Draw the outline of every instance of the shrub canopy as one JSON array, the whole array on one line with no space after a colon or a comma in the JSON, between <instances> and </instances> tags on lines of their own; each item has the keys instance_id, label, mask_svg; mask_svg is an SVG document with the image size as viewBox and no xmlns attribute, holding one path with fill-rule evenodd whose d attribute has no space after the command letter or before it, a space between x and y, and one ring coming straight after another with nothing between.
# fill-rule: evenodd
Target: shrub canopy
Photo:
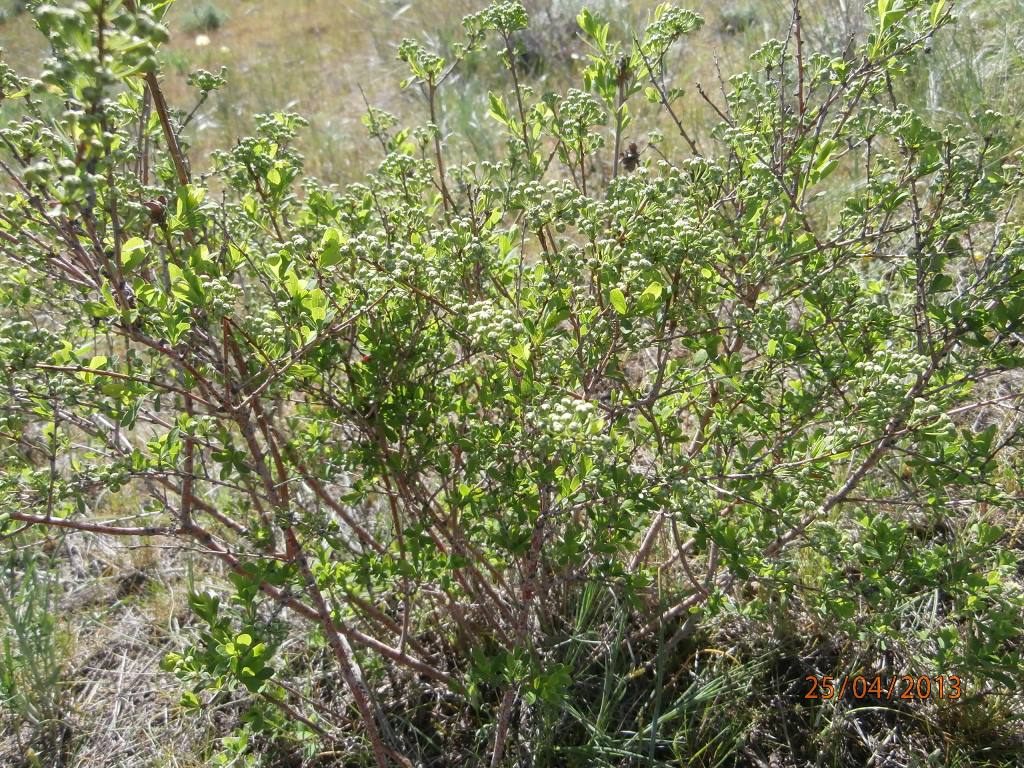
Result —
<instances>
[{"instance_id":1,"label":"shrub canopy","mask_svg":"<svg viewBox=\"0 0 1024 768\"><path fill-rule=\"evenodd\" d=\"M983 136L935 126L896 99L893 86L950 17L942 2L878 2L871 37L839 55L809 52L797 20L788 40L766 42L719 94L680 92L669 78L670 48L703 24L700 15L664 4L635 38L619 41L604 18L583 10L578 22L591 50L579 90L538 96L523 79L516 40L529 21L519 2L501 2L465 19L464 41L442 56L411 40L398 48L430 122L408 130L376 108L364 117L380 166L362 182L339 187L304 176L295 141L304 120L286 112L260 116L255 134L216 154L209 169L191 166L183 133L187 115L166 105L156 73L167 2L92 0L33 9L53 52L39 80L24 80L0 63L0 89L10 121L0 129L2 294L0 419L5 442L0 489L9 537L39 526L177 540L224 564L225 589L191 595L203 634L165 662L188 686L183 703L200 707L208 690L240 687L295 728L328 737L334 704L323 692L296 699L279 648L310 622L337 664L377 765L417 754L485 754L493 767L525 750L555 765L609 722L596 710L607 680L636 666L662 676L665 659L725 631L804 634L855 647L858 661L961 675L972 690L1007 691L1020 684L1019 484L1021 321L1024 310L1024 230L1016 210L1023 175L994 114ZM501 157L453 162L436 95L486 46L499 49L510 78L483 106L505 139ZM633 692L648 708L619 710L624 754L692 755L657 718L651 681ZM466 712L458 733L428 732L414 713L447 706ZM684 121L699 103L720 121L712 136L697 136ZM200 71L191 79L201 98L225 84L223 76ZM408 687L387 706L371 690L390 678ZM636 138L659 125L674 135L660 143Z\"/></svg>"}]
</instances>

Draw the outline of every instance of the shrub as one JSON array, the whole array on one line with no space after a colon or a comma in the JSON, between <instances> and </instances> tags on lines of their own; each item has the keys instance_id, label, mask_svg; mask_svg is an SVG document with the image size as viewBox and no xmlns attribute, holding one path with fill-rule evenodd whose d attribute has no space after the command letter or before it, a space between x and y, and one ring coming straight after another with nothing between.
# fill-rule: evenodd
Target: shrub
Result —
<instances>
[{"instance_id":1,"label":"shrub","mask_svg":"<svg viewBox=\"0 0 1024 768\"><path fill-rule=\"evenodd\" d=\"M205 2L192 10L183 23L184 30L193 33L218 31L228 19L227 14L212 2Z\"/></svg>"},{"instance_id":2,"label":"shrub","mask_svg":"<svg viewBox=\"0 0 1024 768\"><path fill-rule=\"evenodd\" d=\"M1010 525L1020 521L1019 442L1017 374L1024 298L1024 231L1015 210L1023 175L992 114L982 135L934 127L891 97L891 87L950 16L941 3L877 3L871 36L845 57L811 54L800 38L765 43L720 100L697 91L721 121L711 138L691 135L665 64L670 47L702 26L700 15L663 4L641 35L619 42L606 19L584 10L578 20L591 52L581 89L536 97L522 85L514 42L529 22L518 2L500 2L464 19L465 40L448 61L410 39L398 48L430 122L408 130L377 109L365 119L381 165L365 182L338 189L305 177L294 140L305 121L285 112L260 116L256 134L217 154L210 170L191 169L176 116L165 104L155 66L165 4L92 2L35 11L55 55L38 83L0 69L4 94L20 103L20 119L1 130L7 184L0 229L4 274L0 413L9 445L0 490L9 529L53 525L92 534L172 539L226 565L230 582L189 597L202 633L164 663L186 684L182 705L200 709L216 691L241 691L255 703L246 728L328 741L362 734L377 766L421 760L502 766L531 756L544 765L767 761L772 745L747 738L764 715L742 707L737 673L751 688L771 676L750 645L813 636L827 674L872 670L960 675L975 704L931 713L935 724L991 706L982 743L1020 715L1010 695L1019 683L1022 598ZM451 164L438 126L438 95L460 65L494 43L511 75L507 93L490 93L488 111L507 141L501 161ZM356 718L340 713L330 680L301 692L288 684L287 637L330 654ZM662 163L639 145L641 91L679 136ZM147 497L137 520L106 520L95 503L99 489ZM745 656L735 669L691 660L717 652L713 637ZM860 739L828 734L835 761L858 755ZM808 731L787 748L818 755L827 734ZM801 666L779 700L798 703ZM912 750L936 746L930 725ZM204 75L203 97L224 82Z\"/></svg>"},{"instance_id":3,"label":"shrub","mask_svg":"<svg viewBox=\"0 0 1024 768\"><path fill-rule=\"evenodd\" d=\"M26 0L12 0L0 4L0 25L21 14L26 10L27 4Z\"/></svg>"},{"instance_id":4,"label":"shrub","mask_svg":"<svg viewBox=\"0 0 1024 768\"><path fill-rule=\"evenodd\" d=\"M731 3L723 8L720 13L719 27L722 32L729 35L735 35L745 32L757 23L758 17L756 8L750 5Z\"/></svg>"}]
</instances>

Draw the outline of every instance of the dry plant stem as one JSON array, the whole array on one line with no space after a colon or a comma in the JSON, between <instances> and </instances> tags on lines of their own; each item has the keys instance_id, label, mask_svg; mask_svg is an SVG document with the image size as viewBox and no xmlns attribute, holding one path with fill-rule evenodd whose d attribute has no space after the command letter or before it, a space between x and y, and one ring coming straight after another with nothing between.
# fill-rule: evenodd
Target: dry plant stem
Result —
<instances>
[{"instance_id":1,"label":"dry plant stem","mask_svg":"<svg viewBox=\"0 0 1024 768\"><path fill-rule=\"evenodd\" d=\"M642 539L639 547L632 559L629 566L629 570L635 572L648 558L655 542L664 524L666 516L666 512L661 509L657 514L645 533Z\"/></svg>"},{"instance_id":2,"label":"dry plant stem","mask_svg":"<svg viewBox=\"0 0 1024 768\"><path fill-rule=\"evenodd\" d=\"M306 582L308 590L316 606L320 621L354 702L360 714L370 742L375 762L379 768L388 768L388 749L384 744L371 703L371 698L353 657L351 647L338 631L332 618L330 610L316 582L315 577L309 568L304 552L291 528L286 528L285 533L288 547L297 553L296 561Z\"/></svg>"},{"instance_id":3,"label":"dry plant stem","mask_svg":"<svg viewBox=\"0 0 1024 768\"><path fill-rule=\"evenodd\" d=\"M719 383L715 380L710 389L708 404L699 417L699 422L687 451L687 458L691 459L699 453L705 442L704 432L709 424L719 397ZM655 542L664 525L666 517L665 513L661 512L654 519L643 537L640 547L631 562L629 568L634 572L642 566L649 556ZM734 354L743 343L738 336L727 348L727 354Z\"/></svg>"},{"instance_id":4,"label":"dry plant stem","mask_svg":"<svg viewBox=\"0 0 1024 768\"><path fill-rule=\"evenodd\" d=\"M805 97L805 84L804 61L802 30L802 18L799 0L794 0L793 8L794 20L794 31L796 46L796 54L798 73L798 115L802 126L803 118L806 110Z\"/></svg>"},{"instance_id":5,"label":"dry plant stem","mask_svg":"<svg viewBox=\"0 0 1024 768\"><path fill-rule=\"evenodd\" d=\"M399 557L402 562L408 561L404 536L402 532L403 526L395 494L392 488L392 484L389 472L385 470L382 474L382 478L385 484L386 493L394 534L399 550ZM411 599L410 594L411 590L409 578L406 574L403 578L403 621L400 632L400 640L399 647L404 651L408 635L409 606ZM379 429L374 428L373 431L376 443L386 466L390 452L382 434Z\"/></svg>"},{"instance_id":6,"label":"dry plant stem","mask_svg":"<svg viewBox=\"0 0 1024 768\"><path fill-rule=\"evenodd\" d=\"M366 729L375 760L380 768L387 768L389 750L384 744L378 724L385 725L383 715L378 711L366 686L347 640L339 629L309 567L304 550L291 524L283 527L287 557L298 564L328 640ZM265 457L260 448L250 420L241 408L236 411L240 427L248 433L246 440L252 450L262 452L256 465L265 483L269 477L268 492L285 517L289 514L288 478L283 459L272 434L258 396L253 393L247 400L256 422L267 444L278 475L278 482L274 483ZM244 360L235 340L231 337L229 345L241 374L245 374Z\"/></svg>"},{"instance_id":7,"label":"dry plant stem","mask_svg":"<svg viewBox=\"0 0 1024 768\"><path fill-rule=\"evenodd\" d=\"M187 529L191 524L194 499L193 494L193 482L195 467L195 442L187 430L184 433L184 451L183 468L184 476L182 481L181 498L181 525ZM194 415L192 397L186 394L184 398L185 411L190 422L192 422ZM189 429L193 429L193 424L189 423Z\"/></svg>"},{"instance_id":8,"label":"dry plant stem","mask_svg":"<svg viewBox=\"0 0 1024 768\"><path fill-rule=\"evenodd\" d=\"M442 551L449 550L440 539L442 535L451 545L451 549L465 557L468 562L463 568L468 572L501 614L508 621L514 624L514 618L509 607L503 602L481 570L481 566L490 574L495 584L510 595L511 591L499 571L466 538L457 525L451 525L451 521L434 508L432 501L422 493L416 493L399 474L394 480L407 507L414 508L415 503L430 516L433 525L428 534Z\"/></svg>"},{"instance_id":9,"label":"dry plant stem","mask_svg":"<svg viewBox=\"0 0 1024 768\"><path fill-rule=\"evenodd\" d=\"M166 102L155 73L151 71L145 75L145 80L150 93L162 127L168 151L171 156L179 183L183 186L189 184L190 176L177 140L170 118Z\"/></svg>"},{"instance_id":10,"label":"dry plant stem","mask_svg":"<svg viewBox=\"0 0 1024 768\"><path fill-rule=\"evenodd\" d=\"M709 597L710 593L706 586L699 581L694 574L689 563L689 560L681 544L678 547L678 555L682 566L688 578L695 590L705 598ZM678 533L673 519L673 532L678 543ZM713 566L709 565L709 577L713 574Z\"/></svg>"},{"instance_id":11,"label":"dry plant stem","mask_svg":"<svg viewBox=\"0 0 1024 768\"><path fill-rule=\"evenodd\" d=\"M502 32L506 48L506 55L508 59L508 66L513 82L513 87L515 95L525 149L529 154L530 146L530 140L527 127L526 112L522 97L522 88L517 68L515 52L511 37L507 33Z\"/></svg>"},{"instance_id":12,"label":"dry plant stem","mask_svg":"<svg viewBox=\"0 0 1024 768\"><path fill-rule=\"evenodd\" d=\"M695 157L701 156L696 143L685 129L681 121L673 109L662 84L656 79L653 67L649 59L642 49L639 41L634 38L634 50L639 52L648 73L648 77L651 84L655 89L662 105L666 110L676 126L681 136L687 144Z\"/></svg>"},{"instance_id":13,"label":"dry plant stem","mask_svg":"<svg viewBox=\"0 0 1024 768\"><path fill-rule=\"evenodd\" d=\"M269 695L264 692L260 692L260 697L281 711L287 716L299 722L301 722L321 737L332 740L337 740L334 736L310 719L301 713L292 706L288 702L277 699Z\"/></svg>"},{"instance_id":14,"label":"dry plant stem","mask_svg":"<svg viewBox=\"0 0 1024 768\"><path fill-rule=\"evenodd\" d=\"M451 677L432 666L352 627L340 626L339 630L353 642L376 652L400 665L452 688L458 687L456 683ZM237 573L244 574L245 572L239 557L218 544L209 532L194 524L187 533L204 545L209 553L224 561ZM304 618L319 623L320 613L299 600L287 594L279 588L263 581L258 584L261 591Z\"/></svg>"},{"instance_id":15,"label":"dry plant stem","mask_svg":"<svg viewBox=\"0 0 1024 768\"><path fill-rule=\"evenodd\" d=\"M386 548L350 515L348 511L331 496L318 480L299 459L293 447L285 443L284 448L287 457L300 474L303 482L349 526L362 543L378 554L386 553Z\"/></svg>"},{"instance_id":16,"label":"dry plant stem","mask_svg":"<svg viewBox=\"0 0 1024 768\"><path fill-rule=\"evenodd\" d=\"M542 489L539 500L539 512L532 536L531 546L524 564L519 619L516 629L515 647L521 647L527 638L530 626L530 616L532 612L542 547L546 534L547 519L550 513L548 493ZM503 695L498 714L498 719L490 768L497 768L502 760L506 743L512 710L516 697L516 688L510 687Z\"/></svg>"},{"instance_id":17,"label":"dry plant stem","mask_svg":"<svg viewBox=\"0 0 1024 768\"><path fill-rule=\"evenodd\" d=\"M263 481L268 496L274 504L283 510L287 510L287 473L271 427L264 416L258 397L246 399L268 444L282 482L276 484L271 475L266 455L259 443L251 420L246 412L241 409L236 410L236 419L256 464L257 471ZM359 633L359 638L363 643L395 661L418 671L422 674L449 684L451 680L448 676L410 656L401 649L395 649L369 636ZM293 530L289 526L285 530L286 546L290 557L304 557ZM235 340L229 333L227 345L240 371L245 373L244 360ZM287 441L282 441L286 452L290 452ZM324 597L318 592L313 597L322 601ZM354 630L343 631L344 635L355 634ZM337 629L332 620L331 629L337 634ZM347 641L339 635L347 647Z\"/></svg>"},{"instance_id":18,"label":"dry plant stem","mask_svg":"<svg viewBox=\"0 0 1024 768\"><path fill-rule=\"evenodd\" d=\"M248 528L244 525L222 513L214 506L204 501L193 493L192 498L193 508L202 512L208 515L225 527L237 533L245 534ZM180 492L178 488L164 478L157 480L165 487L177 493Z\"/></svg>"},{"instance_id":19,"label":"dry plant stem","mask_svg":"<svg viewBox=\"0 0 1024 768\"><path fill-rule=\"evenodd\" d=\"M354 628L343 628L344 634L357 644L375 651L385 657L428 678L452 687L456 685L452 678L431 665ZM126 535L141 535L186 533L201 542L211 554L225 561L232 569L241 574L245 573L238 555L218 544L210 533L193 522L187 530L177 532L173 529L145 528L119 528L105 526L102 532ZM307 619L319 622L319 614L308 606L266 582L261 582L258 587L266 594ZM195 507L209 513L216 511L196 496L194 500ZM64 527L76 527L85 530L93 530L88 525L67 523ZM419 652L427 655L420 645L409 643ZM223 515L214 515L219 521ZM236 529L238 524L227 526Z\"/></svg>"},{"instance_id":20,"label":"dry plant stem","mask_svg":"<svg viewBox=\"0 0 1024 768\"><path fill-rule=\"evenodd\" d=\"M512 709L516 696L515 688L509 688L504 693L500 704L495 739L495 744L490 763L490 768L498 768L502 760L507 739Z\"/></svg>"},{"instance_id":21,"label":"dry plant stem","mask_svg":"<svg viewBox=\"0 0 1024 768\"><path fill-rule=\"evenodd\" d=\"M236 420L255 462L257 471L263 482L267 495L275 506L283 510L287 509L287 485L275 482L270 472L266 454L260 444L250 417L244 410L238 408L235 412ZM450 683L450 678L422 662L371 637L360 634L360 638L367 645L397 662L401 663L435 679ZM258 398L246 399L266 440L280 475L285 475L283 460L262 411ZM324 598L317 588L311 595L318 602L318 610L313 616L319 614L321 622L325 616L330 625L324 627L326 631L332 632L337 636L338 644L331 640L333 651L342 665L348 643L338 630L330 616L319 605ZM289 556L296 558L302 568L305 557L291 526L285 528L286 546ZM244 360L234 338L229 334L227 338L227 345L235 360L236 365L244 376L245 371ZM344 634L356 634L351 629Z\"/></svg>"},{"instance_id":22,"label":"dry plant stem","mask_svg":"<svg viewBox=\"0 0 1024 768\"><path fill-rule=\"evenodd\" d=\"M118 536L143 536L174 535L181 530L165 526L131 527L113 525L102 523L93 523L68 519L29 514L15 510L11 510L6 513L11 519L30 524L56 527L85 532Z\"/></svg>"},{"instance_id":23,"label":"dry plant stem","mask_svg":"<svg viewBox=\"0 0 1024 768\"><path fill-rule=\"evenodd\" d=\"M401 636L403 631L403 626L390 617L376 606L352 592L346 591L345 596L347 600L369 618L396 635ZM415 637L407 635L406 642L416 653L425 656L429 655L427 651Z\"/></svg>"},{"instance_id":24,"label":"dry plant stem","mask_svg":"<svg viewBox=\"0 0 1024 768\"><path fill-rule=\"evenodd\" d=\"M156 352L189 374L198 386L207 396L204 402L209 402L212 408L214 401L222 406L227 405L209 380L193 365L184 356L161 341L150 337L131 326L120 325L118 330L128 339L134 340ZM195 393L191 393L194 400L198 397Z\"/></svg>"},{"instance_id":25,"label":"dry plant stem","mask_svg":"<svg viewBox=\"0 0 1024 768\"><path fill-rule=\"evenodd\" d=\"M471 596L482 606L492 604L499 609L497 613L493 611L483 610L484 621L489 624L503 642L511 641L499 618L503 618L510 624L514 623L512 617L508 612L508 608L498 597L488 583L474 566L470 563L465 568L455 569L452 575L466 593ZM457 546L448 547L434 529L430 528L427 532L433 542L440 552L446 555L451 551L459 551ZM464 570L474 577L472 580L467 579Z\"/></svg>"},{"instance_id":26,"label":"dry plant stem","mask_svg":"<svg viewBox=\"0 0 1024 768\"><path fill-rule=\"evenodd\" d=\"M440 190L442 194L442 203L446 216L454 206L454 202L451 197L446 180L446 173L440 135L441 127L437 121L436 110L436 97L437 85L432 82L427 82L427 97L431 122L434 127L434 145L439 181Z\"/></svg>"}]
</instances>

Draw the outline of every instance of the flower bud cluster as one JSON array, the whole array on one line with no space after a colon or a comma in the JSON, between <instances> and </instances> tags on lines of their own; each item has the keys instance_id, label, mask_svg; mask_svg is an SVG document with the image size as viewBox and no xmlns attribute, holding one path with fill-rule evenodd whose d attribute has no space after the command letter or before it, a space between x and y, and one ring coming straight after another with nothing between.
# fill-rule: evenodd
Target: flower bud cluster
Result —
<instances>
[{"instance_id":1,"label":"flower bud cluster","mask_svg":"<svg viewBox=\"0 0 1024 768\"><path fill-rule=\"evenodd\" d=\"M271 339L280 340L281 335L280 320L275 310L268 306L261 312L257 314L251 315L247 318L247 333L261 339Z\"/></svg>"},{"instance_id":2,"label":"flower bud cluster","mask_svg":"<svg viewBox=\"0 0 1024 768\"><path fill-rule=\"evenodd\" d=\"M952 418L935 403L922 398L914 398L913 421L917 424L927 427L927 432L935 436L955 437L956 433L956 426Z\"/></svg>"},{"instance_id":3,"label":"flower bud cluster","mask_svg":"<svg viewBox=\"0 0 1024 768\"><path fill-rule=\"evenodd\" d=\"M628 279L640 275L654 267L653 262L648 256L638 251L633 251L629 256L624 266L624 276Z\"/></svg>"},{"instance_id":4,"label":"flower bud cluster","mask_svg":"<svg viewBox=\"0 0 1024 768\"><path fill-rule=\"evenodd\" d=\"M801 488L797 493L793 501L793 507L797 510L805 512L813 512L819 508L819 502L810 496L805 489Z\"/></svg>"},{"instance_id":5,"label":"flower bud cluster","mask_svg":"<svg viewBox=\"0 0 1024 768\"><path fill-rule=\"evenodd\" d=\"M386 251L382 260L382 266L396 278L408 282L414 280L420 270L426 271L429 277L437 278L437 270L429 261L421 250L414 246L402 243L392 243Z\"/></svg>"},{"instance_id":6,"label":"flower bud cluster","mask_svg":"<svg viewBox=\"0 0 1024 768\"><path fill-rule=\"evenodd\" d=\"M241 289L227 277L219 276L209 280L206 293L210 311L214 316L221 317L229 315L233 312L235 304L241 294Z\"/></svg>"},{"instance_id":7,"label":"flower bud cluster","mask_svg":"<svg viewBox=\"0 0 1024 768\"><path fill-rule=\"evenodd\" d=\"M423 173L425 164L406 154L391 151L379 166L379 170L382 175L397 179L414 176Z\"/></svg>"},{"instance_id":8,"label":"flower bud cluster","mask_svg":"<svg viewBox=\"0 0 1024 768\"><path fill-rule=\"evenodd\" d=\"M544 452L553 453L563 449L577 449L582 446L597 450L610 451L613 445L612 437L602 433L604 422L593 403L575 398L565 397L553 402L544 402L528 409L526 415L526 423L538 433L537 448Z\"/></svg>"},{"instance_id":9,"label":"flower bud cluster","mask_svg":"<svg viewBox=\"0 0 1024 768\"><path fill-rule=\"evenodd\" d=\"M500 306L491 301L484 300L460 307L457 311L465 315L468 334L483 348L489 351L496 351L507 347L515 338L523 333L523 327L512 308Z\"/></svg>"},{"instance_id":10,"label":"flower bud cluster","mask_svg":"<svg viewBox=\"0 0 1024 768\"><path fill-rule=\"evenodd\" d=\"M908 353L890 352L874 360L862 360L854 364L854 369L858 377L865 382L870 389L879 392L898 392L904 389L909 380L908 375L917 372L926 361L923 357Z\"/></svg>"},{"instance_id":11,"label":"flower bud cluster","mask_svg":"<svg viewBox=\"0 0 1024 768\"><path fill-rule=\"evenodd\" d=\"M894 409L899 407L914 379L915 375L927 366L927 359L915 353L896 350L884 350L875 359L859 361L853 365L857 380L855 389L858 395L862 412L874 421L884 422L894 414Z\"/></svg>"},{"instance_id":12,"label":"flower bud cluster","mask_svg":"<svg viewBox=\"0 0 1024 768\"><path fill-rule=\"evenodd\" d=\"M841 450L848 449L852 447L862 440L861 430L856 426L846 421L841 420L836 422L831 434L831 443L834 450Z\"/></svg>"}]
</instances>

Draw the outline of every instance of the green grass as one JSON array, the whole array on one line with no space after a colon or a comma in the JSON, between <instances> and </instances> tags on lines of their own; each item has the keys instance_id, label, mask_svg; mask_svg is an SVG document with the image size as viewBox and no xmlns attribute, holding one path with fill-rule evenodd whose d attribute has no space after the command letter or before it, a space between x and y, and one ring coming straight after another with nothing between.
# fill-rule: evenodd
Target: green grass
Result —
<instances>
[{"instance_id":1,"label":"green grass","mask_svg":"<svg viewBox=\"0 0 1024 768\"><path fill-rule=\"evenodd\" d=\"M4 730L12 736L31 765L33 754L40 763L64 764L70 745L70 729L67 722L69 702L65 673L69 652L69 644L63 622L59 619L57 602L60 595L57 570L33 549L20 548L5 553L0 574L0 714L4 722Z\"/></svg>"}]
</instances>

